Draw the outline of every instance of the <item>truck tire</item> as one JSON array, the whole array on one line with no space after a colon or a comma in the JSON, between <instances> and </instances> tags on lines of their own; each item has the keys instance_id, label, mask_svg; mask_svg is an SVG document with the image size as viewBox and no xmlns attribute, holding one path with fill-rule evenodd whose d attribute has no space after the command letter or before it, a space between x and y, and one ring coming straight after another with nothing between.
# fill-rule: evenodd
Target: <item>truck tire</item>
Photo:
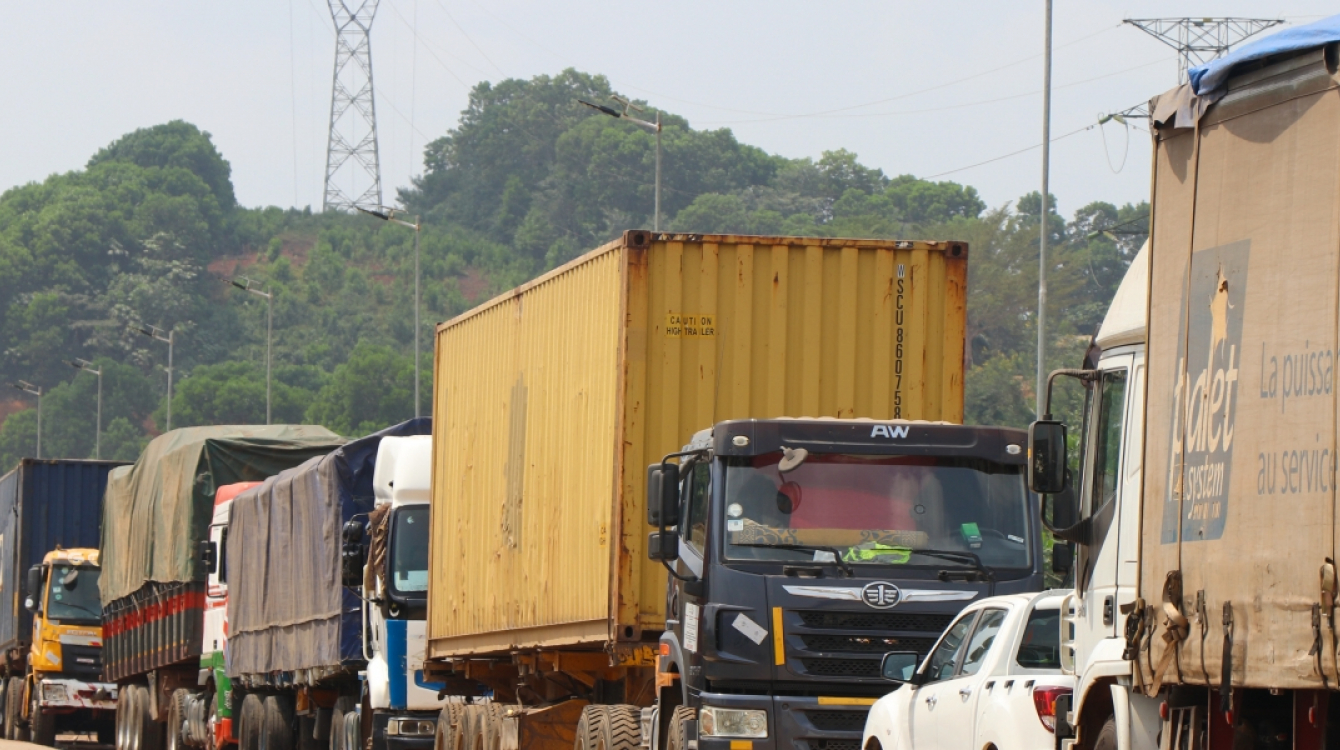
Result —
<instances>
[{"instance_id":1,"label":"truck tire","mask_svg":"<svg viewBox=\"0 0 1340 750\"><path fill-rule=\"evenodd\" d=\"M344 715L353 710L354 703L352 698L345 696L337 699L331 714L329 734L329 750L344 750Z\"/></svg>"},{"instance_id":2,"label":"truck tire","mask_svg":"<svg viewBox=\"0 0 1340 750\"><path fill-rule=\"evenodd\" d=\"M278 696L267 696L264 701L264 717L261 727L261 750L293 750L293 732L291 726L292 711L288 710L287 701Z\"/></svg>"},{"instance_id":3,"label":"truck tire","mask_svg":"<svg viewBox=\"0 0 1340 750\"><path fill-rule=\"evenodd\" d=\"M264 721L264 706L261 696L254 694L247 694L242 703L237 731L237 735L239 742L239 750L259 750Z\"/></svg>"},{"instance_id":4,"label":"truck tire","mask_svg":"<svg viewBox=\"0 0 1340 750\"><path fill-rule=\"evenodd\" d=\"M185 706L189 693L184 688L173 691L167 713L165 730L165 750L183 750L187 744L184 740Z\"/></svg>"},{"instance_id":5,"label":"truck tire","mask_svg":"<svg viewBox=\"0 0 1340 750\"><path fill-rule=\"evenodd\" d=\"M1109 717L1103 725L1096 738L1093 746L1095 750L1117 750L1117 731L1114 717Z\"/></svg>"},{"instance_id":6,"label":"truck tire","mask_svg":"<svg viewBox=\"0 0 1340 750\"><path fill-rule=\"evenodd\" d=\"M138 720L136 724L139 728L138 738L132 736L132 741L138 741L133 750L162 750L163 740L162 725L153 719L150 710L151 697L147 686L138 685L134 686L136 694L136 707L138 714Z\"/></svg>"},{"instance_id":7,"label":"truck tire","mask_svg":"<svg viewBox=\"0 0 1340 750\"><path fill-rule=\"evenodd\" d=\"M321 750L316 735L316 728L319 724L319 710L315 709L309 715L296 717L297 732L294 742L296 750Z\"/></svg>"},{"instance_id":8,"label":"truck tire","mask_svg":"<svg viewBox=\"0 0 1340 750\"><path fill-rule=\"evenodd\" d=\"M43 711L37 694L35 691L30 704L30 717L29 724L32 743L50 747L55 745L55 716Z\"/></svg>"},{"instance_id":9,"label":"truck tire","mask_svg":"<svg viewBox=\"0 0 1340 750\"><path fill-rule=\"evenodd\" d=\"M629 705L614 705L605 707L606 718L598 739L597 750L639 750L641 743L641 708Z\"/></svg>"},{"instance_id":10,"label":"truck tire","mask_svg":"<svg viewBox=\"0 0 1340 750\"><path fill-rule=\"evenodd\" d=\"M459 726L463 718L465 704L452 702L444 705L439 715L435 731L434 750L460 750L461 745L460 740L461 734Z\"/></svg>"},{"instance_id":11,"label":"truck tire","mask_svg":"<svg viewBox=\"0 0 1340 750\"><path fill-rule=\"evenodd\" d=\"M696 708L681 705L675 707L671 717L668 729L667 750L687 750L688 740L688 731L687 723L697 718Z\"/></svg>"},{"instance_id":12,"label":"truck tire","mask_svg":"<svg viewBox=\"0 0 1340 750\"><path fill-rule=\"evenodd\" d=\"M605 705L587 705L583 710L575 731L574 742L574 750L595 750L600 742L608 716Z\"/></svg>"},{"instance_id":13,"label":"truck tire","mask_svg":"<svg viewBox=\"0 0 1340 750\"><path fill-rule=\"evenodd\" d=\"M5 739L17 741L22 741L22 720L21 713L23 697L23 681L16 677L11 677L8 681L5 693Z\"/></svg>"},{"instance_id":14,"label":"truck tire","mask_svg":"<svg viewBox=\"0 0 1340 750\"><path fill-rule=\"evenodd\" d=\"M465 726L464 739L464 750L500 750L501 726L501 707L496 704L471 705L466 707L463 722Z\"/></svg>"}]
</instances>

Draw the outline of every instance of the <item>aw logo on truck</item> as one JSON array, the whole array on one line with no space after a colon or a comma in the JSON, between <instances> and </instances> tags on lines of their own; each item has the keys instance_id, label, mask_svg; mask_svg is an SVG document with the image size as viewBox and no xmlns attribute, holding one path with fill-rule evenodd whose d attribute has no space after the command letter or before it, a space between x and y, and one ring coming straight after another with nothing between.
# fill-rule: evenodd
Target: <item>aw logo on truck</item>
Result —
<instances>
[{"instance_id":1,"label":"aw logo on truck","mask_svg":"<svg viewBox=\"0 0 1340 750\"><path fill-rule=\"evenodd\" d=\"M870 438L882 437L890 439L904 439L908 437L910 428L906 425L875 425L872 429Z\"/></svg>"},{"instance_id":2,"label":"aw logo on truck","mask_svg":"<svg viewBox=\"0 0 1340 750\"><path fill-rule=\"evenodd\" d=\"M1179 540L1186 542L1218 539L1223 536L1229 496L1236 410L1240 401L1238 390L1250 244L1245 240L1194 253L1191 262L1191 279L1188 289L1189 298L1183 301L1179 334L1176 400L1172 410L1168 492L1165 503L1161 542L1170 544Z\"/></svg>"}]
</instances>

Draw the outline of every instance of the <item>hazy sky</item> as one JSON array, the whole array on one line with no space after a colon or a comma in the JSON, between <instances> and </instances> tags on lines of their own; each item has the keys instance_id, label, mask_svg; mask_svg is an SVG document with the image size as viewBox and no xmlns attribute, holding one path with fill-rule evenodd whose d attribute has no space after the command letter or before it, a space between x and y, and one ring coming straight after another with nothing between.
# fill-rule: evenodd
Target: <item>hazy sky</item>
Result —
<instances>
[{"instance_id":1,"label":"hazy sky","mask_svg":"<svg viewBox=\"0 0 1340 750\"><path fill-rule=\"evenodd\" d=\"M740 140L789 157L817 156L824 150L846 148L891 175L906 173L970 183L994 206L1010 201L1040 185L1040 150L1035 150L965 169L1041 142L1042 1L1007 0L798 2L794 0L681 0L658 4L604 0L382 0L372 35L385 202L421 170L423 145L453 127L475 82L555 73L567 67L608 76L617 90L686 116L695 128L730 127ZM182 118L208 131L227 160L242 205L321 206L334 35L326 0L43 2L13 0L0 36L6 106L0 121L0 190L82 166L97 149L133 129ZM1299 25L1335 12L1334 5L1315 0L1254 3L1237 0L1059 1L1054 14L1053 137L1079 131L1052 146L1052 189L1065 215L1091 200L1138 201L1148 196L1148 134L1114 124L1093 128L1100 113L1128 108L1176 84L1176 53L1121 21L1126 18L1205 14L1282 18Z\"/></svg>"}]
</instances>

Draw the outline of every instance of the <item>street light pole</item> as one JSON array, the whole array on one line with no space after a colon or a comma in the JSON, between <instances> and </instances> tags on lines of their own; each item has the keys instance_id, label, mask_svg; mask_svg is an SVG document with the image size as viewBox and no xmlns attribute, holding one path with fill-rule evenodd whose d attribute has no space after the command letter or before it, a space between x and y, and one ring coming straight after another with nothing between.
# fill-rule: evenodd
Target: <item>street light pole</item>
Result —
<instances>
[{"instance_id":1,"label":"street light pole","mask_svg":"<svg viewBox=\"0 0 1340 750\"><path fill-rule=\"evenodd\" d=\"M254 281L244 276L229 282L234 286L242 290L267 300L267 342L266 365L266 424L270 426L272 418L271 378L272 366L272 332L273 310L273 292L268 290L264 291L251 287Z\"/></svg>"},{"instance_id":2,"label":"street light pole","mask_svg":"<svg viewBox=\"0 0 1340 750\"><path fill-rule=\"evenodd\" d=\"M135 331L158 341L167 342L169 349L169 358L167 370L168 379L167 388L166 432L171 430L172 412L173 377L173 363L175 339L175 330L164 333L163 329L155 326L145 324L138 327Z\"/></svg>"},{"instance_id":3,"label":"street light pole","mask_svg":"<svg viewBox=\"0 0 1340 750\"><path fill-rule=\"evenodd\" d=\"M95 437L95 459L100 459L101 410L102 406L102 369L95 368L91 362L81 359L76 359L69 362L72 367L92 373L97 376L97 403Z\"/></svg>"},{"instance_id":4,"label":"street light pole","mask_svg":"<svg viewBox=\"0 0 1340 750\"><path fill-rule=\"evenodd\" d=\"M414 229L413 253L414 257L414 357L414 415L416 419L421 415L420 400L420 248L421 216L415 215L413 223L395 218L395 213L405 213L394 208L384 207L376 211L367 209L360 206L354 206L358 211L380 219Z\"/></svg>"},{"instance_id":5,"label":"street light pole","mask_svg":"<svg viewBox=\"0 0 1340 750\"><path fill-rule=\"evenodd\" d=\"M579 103L586 106L618 119L625 119L643 128L655 133L656 141L653 231L659 232L661 193L661 115L658 109L655 122L651 122L634 117L628 114L629 109L640 112L645 110L641 107L634 105L628 100L617 95L610 98L624 105L622 111L613 108L579 99Z\"/></svg>"},{"instance_id":6,"label":"street light pole","mask_svg":"<svg viewBox=\"0 0 1340 750\"><path fill-rule=\"evenodd\" d=\"M15 388L36 396L37 398L37 425L36 448L36 458L41 459L42 421L42 399L43 389L26 381L20 380L10 385Z\"/></svg>"},{"instance_id":7,"label":"street light pole","mask_svg":"<svg viewBox=\"0 0 1340 750\"><path fill-rule=\"evenodd\" d=\"M1045 0L1043 119L1041 210L1040 221L1037 344L1036 414L1039 419L1045 418L1045 383L1047 375L1045 368L1045 326L1047 295L1047 258L1049 226L1049 172L1052 39L1052 0Z\"/></svg>"}]
</instances>

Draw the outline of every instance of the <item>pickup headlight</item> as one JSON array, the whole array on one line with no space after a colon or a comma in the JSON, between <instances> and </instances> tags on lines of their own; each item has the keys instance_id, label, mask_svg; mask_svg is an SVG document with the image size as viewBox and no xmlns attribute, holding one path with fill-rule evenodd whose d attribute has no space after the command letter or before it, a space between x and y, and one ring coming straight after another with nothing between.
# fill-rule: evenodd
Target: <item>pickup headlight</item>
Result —
<instances>
[{"instance_id":1,"label":"pickup headlight","mask_svg":"<svg viewBox=\"0 0 1340 750\"><path fill-rule=\"evenodd\" d=\"M699 719L700 731L703 736L728 737L768 738L767 722L767 713L763 710L732 709L715 707L703 707L700 712Z\"/></svg>"}]
</instances>

